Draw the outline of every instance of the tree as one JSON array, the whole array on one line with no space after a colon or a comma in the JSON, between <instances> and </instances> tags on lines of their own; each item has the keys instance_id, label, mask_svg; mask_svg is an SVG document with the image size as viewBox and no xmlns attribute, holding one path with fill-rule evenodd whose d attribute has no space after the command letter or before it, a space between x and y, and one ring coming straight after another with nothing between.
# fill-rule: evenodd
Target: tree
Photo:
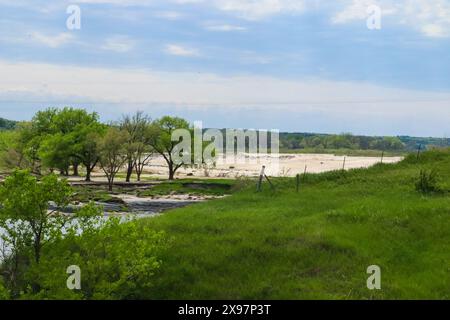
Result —
<instances>
[{"instance_id":1,"label":"tree","mask_svg":"<svg viewBox=\"0 0 450 320\"><path fill-rule=\"evenodd\" d=\"M189 123L184 119L176 117L165 116L160 119L153 122L150 131L149 143L156 153L160 154L165 160L168 166L169 172L169 180L173 180L176 172L184 163L182 162L176 164L174 150L178 143L177 141L172 141L172 133L178 129L183 129L190 130Z\"/></svg>"},{"instance_id":2,"label":"tree","mask_svg":"<svg viewBox=\"0 0 450 320\"><path fill-rule=\"evenodd\" d=\"M98 117L98 113L89 113L85 110L66 107L60 110L52 108L36 113L31 123L30 136L32 151L37 150L36 156L30 155L35 158L35 162L41 162L50 169L57 168L67 175L69 166L73 166L74 175L78 175L78 168L79 164L83 164L86 168L86 181L90 181L91 173L98 162L98 154L96 142L100 136L104 133L105 126L99 123Z\"/></svg>"},{"instance_id":3,"label":"tree","mask_svg":"<svg viewBox=\"0 0 450 320\"><path fill-rule=\"evenodd\" d=\"M66 180L59 180L57 176L53 174L43 177L40 182L26 170L16 170L6 178L0 189L0 226L2 230L0 237L3 245L0 269L0 273L5 277L2 279L13 299L29 289L30 285L33 295L40 291L41 285L36 271L41 263L45 249L70 234L78 234L96 226L102 214L101 210L92 204L88 204L70 215L61 213L68 204L73 194L72 190ZM0 287L0 296L2 295Z\"/></svg>"},{"instance_id":4,"label":"tree","mask_svg":"<svg viewBox=\"0 0 450 320\"><path fill-rule=\"evenodd\" d=\"M43 165L48 167L52 172L54 168L59 169L60 173L66 176L70 175L69 174L69 169L72 162L72 157L71 159L72 152L73 142L68 135L64 135L59 133L52 135L42 141L39 151L39 156L41 160Z\"/></svg>"},{"instance_id":5,"label":"tree","mask_svg":"<svg viewBox=\"0 0 450 320\"><path fill-rule=\"evenodd\" d=\"M106 176L108 180L109 191L112 191L114 180L116 176L119 171L123 166L127 160L127 154L125 146L129 138L127 132L122 131L114 127L110 127L103 138L100 138L99 145L99 159L100 165Z\"/></svg>"},{"instance_id":6,"label":"tree","mask_svg":"<svg viewBox=\"0 0 450 320\"><path fill-rule=\"evenodd\" d=\"M0 166L4 168L11 169L19 168L22 169L31 168L31 163L27 155L27 149L26 142L22 138L21 128L24 126L21 123L15 130L9 131L5 131L0 133Z\"/></svg>"},{"instance_id":7,"label":"tree","mask_svg":"<svg viewBox=\"0 0 450 320\"><path fill-rule=\"evenodd\" d=\"M106 126L103 125L97 122L94 122L86 126L82 126L78 127L76 131L72 133L74 142L73 149L73 155L79 162L85 166L86 170L86 176L85 181L91 181L91 174L94 169L99 161L99 147L98 143L106 131Z\"/></svg>"},{"instance_id":8,"label":"tree","mask_svg":"<svg viewBox=\"0 0 450 320\"><path fill-rule=\"evenodd\" d=\"M72 151L66 160L73 166L74 174L76 177L78 174L78 165L81 163L86 162L83 156L75 151L80 151L80 144L82 151L82 146L84 146L86 141L84 140L90 138L83 134L86 130L89 132L95 132L102 133L102 128L98 121L98 113L89 113L83 109L78 109L66 107L57 112L53 120L53 125L54 131L63 135L72 140L72 148L69 149ZM89 171L89 180L90 178L90 173L92 169L92 163L87 163L86 167L86 171Z\"/></svg>"},{"instance_id":9,"label":"tree","mask_svg":"<svg viewBox=\"0 0 450 320\"><path fill-rule=\"evenodd\" d=\"M151 122L150 118L140 111L138 111L132 116L124 115L119 125L120 129L128 133L128 138L126 142L127 164L126 182L130 182L131 176L135 168L138 175L138 182L140 179L140 174L142 173L143 165L150 157L146 157L143 159L146 148L148 128Z\"/></svg>"},{"instance_id":10,"label":"tree","mask_svg":"<svg viewBox=\"0 0 450 320\"><path fill-rule=\"evenodd\" d=\"M42 246L56 237L60 236L66 221L65 217L57 214L56 210L49 211L49 203L53 202L56 207L63 207L67 205L72 191L66 181L59 181L56 175L50 175L43 178L40 182L27 171L16 170L10 176L5 179L4 183L0 188L0 226L5 232L1 235L3 242L10 245L14 259L13 265L17 266L21 254L31 252L32 259L32 263L40 264ZM16 275L12 275L12 279L16 279ZM39 290L35 286L34 291Z\"/></svg>"},{"instance_id":11,"label":"tree","mask_svg":"<svg viewBox=\"0 0 450 320\"><path fill-rule=\"evenodd\" d=\"M133 155L135 165L135 169L137 177L137 181L141 181L141 176L144 170L145 166L147 166L149 163L153 154L153 150L150 145L149 145L145 142L140 142L138 143L137 143L135 151Z\"/></svg>"},{"instance_id":12,"label":"tree","mask_svg":"<svg viewBox=\"0 0 450 320\"><path fill-rule=\"evenodd\" d=\"M121 217L110 217L99 222L96 227L84 230L82 235L72 233L46 247L44 253L42 261L33 273L39 274L39 282L42 289L39 294L25 295L20 298L57 299L134 299L143 297L154 288L154 277L162 264L160 258L169 245L168 237L164 233L155 231L151 226L145 225L136 220L124 222ZM82 271L82 284L80 290L67 290L64 285L67 279L66 268L70 265L78 265Z\"/></svg>"}]
</instances>

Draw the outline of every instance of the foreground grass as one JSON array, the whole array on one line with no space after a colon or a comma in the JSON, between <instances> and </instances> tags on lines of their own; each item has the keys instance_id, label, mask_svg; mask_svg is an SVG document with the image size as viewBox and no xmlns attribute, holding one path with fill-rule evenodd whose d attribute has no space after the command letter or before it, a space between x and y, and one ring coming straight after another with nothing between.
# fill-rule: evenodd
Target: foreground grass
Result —
<instances>
[{"instance_id":1,"label":"foreground grass","mask_svg":"<svg viewBox=\"0 0 450 320\"><path fill-rule=\"evenodd\" d=\"M424 153L419 161L411 156L401 163L393 165L378 165L372 168L305 176L300 192L296 194L294 179L276 180L276 192L268 188L260 193L255 193L253 184L230 197L168 212L159 217L142 221L158 230L164 230L174 238L173 247L162 257L163 265L152 292L142 293L142 298L163 299L357 299L450 299L450 169L450 151ZM437 168L441 181L442 193L424 195L416 191L414 185L421 168ZM374 264L380 266L382 271L382 290L371 291L366 288L367 267Z\"/></svg>"}]
</instances>

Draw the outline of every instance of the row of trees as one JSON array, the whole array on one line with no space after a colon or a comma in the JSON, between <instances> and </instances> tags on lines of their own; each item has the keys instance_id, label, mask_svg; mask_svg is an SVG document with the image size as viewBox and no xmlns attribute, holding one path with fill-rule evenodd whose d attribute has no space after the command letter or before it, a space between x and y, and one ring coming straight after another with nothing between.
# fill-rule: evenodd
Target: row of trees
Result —
<instances>
[{"instance_id":1,"label":"row of trees","mask_svg":"<svg viewBox=\"0 0 450 320\"><path fill-rule=\"evenodd\" d=\"M97 113L89 113L85 110L66 107L62 109L51 108L37 113L30 122L20 123L14 131L2 132L0 142L1 160L3 167L28 169L39 176L45 170L52 172L56 170L68 177L71 168L73 175L78 176L80 167L84 167L85 181L90 181L92 172L97 166L101 168L107 177L110 189L119 170L126 166L126 181L130 182L133 173L137 174L137 180L140 181L143 170L150 160L153 154L162 155L166 161L169 171L169 179L173 179L177 170L182 164L174 162L172 153L177 143L171 140L172 132L177 129L190 129L189 123L184 119L166 116L153 121L142 112L138 112L131 116L126 114L119 122L106 125L100 122Z\"/></svg>"},{"instance_id":2,"label":"row of trees","mask_svg":"<svg viewBox=\"0 0 450 320\"><path fill-rule=\"evenodd\" d=\"M292 149L305 149L309 148L324 149L343 149L341 148L356 150L374 150L397 151L405 150L405 146L399 138L395 137L379 137L357 136L350 134L332 135L304 134L286 133L280 135L281 148Z\"/></svg>"}]
</instances>

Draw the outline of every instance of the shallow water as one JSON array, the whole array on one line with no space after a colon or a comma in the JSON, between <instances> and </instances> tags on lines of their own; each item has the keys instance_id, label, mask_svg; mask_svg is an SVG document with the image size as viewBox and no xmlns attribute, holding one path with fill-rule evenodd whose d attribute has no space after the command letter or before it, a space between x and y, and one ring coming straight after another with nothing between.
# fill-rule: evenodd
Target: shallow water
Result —
<instances>
[{"instance_id":1,"label":"shallow water","mask_svg":"<svg viewBox=\"0 0 450 320\"><path fill-rule=\"evenodd\" d=\"M119 195L117 197L123 200L125 204L110 203L96 202L96 204L102 206L104 210L104 217L113 216L119 216L137 218L144 218L155 217L159 215L163 212L172 209L183 207L191 204L201 202L197 200L158 199L143 198L127 195ZM77 205L70 205L59 212L67 214L71 214L84 205L82 203ZM54 205L50 204L48 209L53 210L57 209ZM6 232L0 227L0 235L2 235ZM0 237L0 248L3 248L3 242ZM0 262L2 259L1 254L0 256ZM127 210L123 210L125 206ZM6 252L7 248L5 248Z\"/></svg>"}]
</instances>

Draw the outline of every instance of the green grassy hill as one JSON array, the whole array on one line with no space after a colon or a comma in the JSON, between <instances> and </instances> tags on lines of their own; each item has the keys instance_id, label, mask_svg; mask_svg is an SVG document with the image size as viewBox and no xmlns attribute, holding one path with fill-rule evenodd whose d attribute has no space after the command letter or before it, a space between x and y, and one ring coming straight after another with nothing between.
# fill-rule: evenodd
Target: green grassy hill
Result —
<instances>
[{"instance_id":1,"label":"green grassy hill","mask_svg":"<svg viewBox=\"0 0 450 320\"><path fill-rule=\"evenodd\" d=\"M306 176L299 193L295 193L295 179L276 179L277 190L273 193L268 186L261 194L255 192L253 183L227 198L172 211L157 218L144 221L157 229L165 230L174 237L172 249L164 256L162 272L158 275L154 291L143 294L141 298L220 299L380 299L421 298L450 300L450 150L425 152L418 161L413 155L396 165L377 165L373 168ZM423 194L415 190L415 184L422 168L437 168L442 193ZM371 291L366 288L367 266L380 265L382 272L382 290Z\"/></svg>"}]
</instances>

